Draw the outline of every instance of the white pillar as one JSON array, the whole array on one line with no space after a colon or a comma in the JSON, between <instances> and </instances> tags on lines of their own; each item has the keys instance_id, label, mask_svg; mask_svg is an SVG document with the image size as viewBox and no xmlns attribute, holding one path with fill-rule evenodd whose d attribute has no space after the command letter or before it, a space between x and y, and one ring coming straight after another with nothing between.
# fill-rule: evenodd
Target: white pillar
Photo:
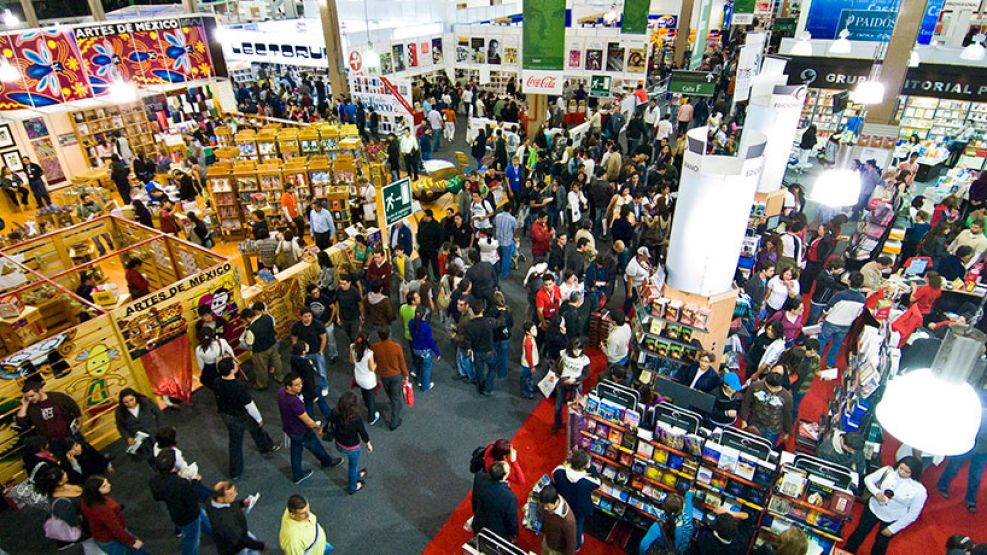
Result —
<instances>
[{"instance_id":1,"label":"white pillar","mask_svg":"<svg viewBox=\"0 0 987 555\"><path fill-rule=\"evenodd\" d=\"M722 293L730 289L737 266L757 183L761 173L766 137L755 131L745 130L745 134L755 135L740 150L738 156L708 156L704 154L707 140L707 127L700 127L687 132L688 144L685 152L667 260L668 284L677 289L705 296Z\"/></svg>"},{"instance_id":2,"label":"white pillar","mask_svg":"<svg viewBox=\"0 0 987 555\"><path fill-rule=\"evenodd\" d=\"M764 169L757 187L758 193L770 193L781 187L796 136L799 119L806 97L807 87L803 85L795 86L775 85L770 94L753 95L748 105L742 140L743 144L749 144L748 131L755 131L767 137L764 154Z\"/></svg>"}]
</instances>

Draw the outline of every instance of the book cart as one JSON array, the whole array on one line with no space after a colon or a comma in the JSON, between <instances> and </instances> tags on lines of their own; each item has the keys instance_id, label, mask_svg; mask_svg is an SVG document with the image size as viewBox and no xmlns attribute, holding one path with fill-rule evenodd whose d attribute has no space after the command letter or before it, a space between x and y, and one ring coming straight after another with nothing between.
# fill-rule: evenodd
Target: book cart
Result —
<instances>
[{"instance_id":1,"label":"book cart","mask_svg":"<svg viewBox=\"0 0 987 555\"><path fill-rule=\"evenodd\" d=\"M796 455L793 462L782 464L771 491L766 511L755 534L754 546L776 538L791 526L797 526L805 532L810 544L809 553L831 553L836 544L842 541L842 531L845 524L850 520L855 498L852 488L856 481L854 474L848 468L806 455Z\"/></svg>"},{"instance_id":2,"label":"book cart","mask_svg":"<svg viewBox=\"0 0 987 555\"><path fill-rule=\"evenodd\" d=\"M759 436L731 427L727 427L716 431L704 442L700 464L693 486L694 498L694 518L702 524L710 524L715 520L716 510L723 508L737 512L743 511L749 515L747 521L757 526L765 511L778 466L779 453L773 449L769 441Z\"/></svg>"}]
</instances>

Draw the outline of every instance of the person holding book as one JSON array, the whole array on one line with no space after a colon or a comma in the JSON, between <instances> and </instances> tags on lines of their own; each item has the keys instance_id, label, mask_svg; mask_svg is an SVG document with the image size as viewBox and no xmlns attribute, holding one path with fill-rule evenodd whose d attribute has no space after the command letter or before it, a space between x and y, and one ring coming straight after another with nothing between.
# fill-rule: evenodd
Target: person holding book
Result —
<instances>
[{"instance_id":1,"label":"person holding book","mask_svg":"<svg viewBox=\"0 0 987 555\"><path fill-rule=\"evenodd\" d=\"M876 525L879 529L870 552L873 555L884 555L888 550L888 546L895 535L915 521L920 514L927 499L927 492L925 487L919 480L922 470L921 460L913 456L906 456L897 461L894 466L883 467L865 477L864 484L872 495L863 512L856 528L848 539L844 549L854 554Z\"/></svg>"}]
</instances>

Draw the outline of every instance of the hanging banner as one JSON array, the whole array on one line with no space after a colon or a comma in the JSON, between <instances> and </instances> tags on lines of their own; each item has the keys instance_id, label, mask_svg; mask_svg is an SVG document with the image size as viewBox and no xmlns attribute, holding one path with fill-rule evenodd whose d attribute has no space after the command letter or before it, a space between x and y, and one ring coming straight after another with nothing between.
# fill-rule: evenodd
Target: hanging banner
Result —
<instances>
[{"instance_id":1,"label":"hanging banner","mask_svg":"<svg viewBox=\"0 0 987 555\"><path fill-rule=\"evenodd\" d=\"M713 4L712 0L702 0L699 9L699 20L696 28L695 43L691 55L689 66L689 70L695 70L701 65L706 47L707 37L709 30L710 18Z\"/></svg>"},{"instance_id":2,"label":"hanging banner","mask_svg":"<svg viewBox=\"0 0 987 555\"><path fill-rule=\"evenodd\" d=\"M929 45L935 33L938 22L946 0L928 0L923 18L917 39L917 43L921 45Z\"/></svg>"},{"instance_id":3,"label":"hanging banner","mask_svg":"<svg viewBox=\"0 0 987 555\"><path fill-rule=\"evenodd\" d=\"M736 0L734 4L732 20L732 23L736 25L749 25L753 24L754 20L755 0Z\"/></svg>"},{"instance_id":4,"label":"hanging banner","mask_svg":"<svg viewBox=\"0 0 987 555\"><path fill-rule=\"evenodd\" d=\"M565 60L565 33L566 11L565 0L525 0L523 7L523 19L522 68L523 72L522 91L526 93L559 95L563 92L563 71Z\"/></svg>"},{"instance_id":5,"label":"hanging banner","mask_svg":"<svg viewBox=\"0 0 987 555\"><path fill-rule=\"evenodd\" d=\"M621 25L621 33L629 35L643 35L647 34L648 17L650 9L650 0L624 0L624 6Z\"/></svg>"},{"instance_id":6,"label":"hanging banner","mask_svg":"<svg viewBox=\"0 0 987 555\"><path fill-rule=\"evenodd\" d=\"M88 86L77 47L70 33L59 30L46 29L4 36L2 50L9 63L19 70L21 79L2 85L3 97L0 108L7 110L12 109L44 107L92 97L92 91Z\"/></svg>"},{"instance_id":7,"label":"hanging banner","mask_svg":"<svg viewBox=\"0 0 987 555\"><path fill-rule=\"evenodd\" d=\"M876 42L888 42L893 31L898 15L897 11L855 10L843 10L839 18L838 29L846 29L849 33L849 40Z\"/></svg>"},{"instance_id":8,"label":"hanging banner","mask_svg":"<svg viewBox=\"0 0 987 555\"><path fill-rule=\"evenodd\" d=\"M898 0L813 0L809 7L805 30L811 33L813 39L835 39L844 27L849 12L884 14L891 12L897 15L898 5Z\"/></svg>"}]
</instances>

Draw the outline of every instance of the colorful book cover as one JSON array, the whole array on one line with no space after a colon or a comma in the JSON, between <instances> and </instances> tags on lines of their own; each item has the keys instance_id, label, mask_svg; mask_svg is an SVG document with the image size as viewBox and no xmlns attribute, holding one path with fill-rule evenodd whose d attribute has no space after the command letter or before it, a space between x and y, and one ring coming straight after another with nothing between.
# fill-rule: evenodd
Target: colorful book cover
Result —
<instances>
[{"instance_id":1,"label":"colorful book cover","mask_svg":"<svg viewBox=\"0 0 987 555\"><path fill-rule=\"evenodd\" d=\"M736 473L736 469L739 458L739 451L734 448L726 446L721 447L721 453L717 467L729 473Z\"/></svg>"}]
</instances>

